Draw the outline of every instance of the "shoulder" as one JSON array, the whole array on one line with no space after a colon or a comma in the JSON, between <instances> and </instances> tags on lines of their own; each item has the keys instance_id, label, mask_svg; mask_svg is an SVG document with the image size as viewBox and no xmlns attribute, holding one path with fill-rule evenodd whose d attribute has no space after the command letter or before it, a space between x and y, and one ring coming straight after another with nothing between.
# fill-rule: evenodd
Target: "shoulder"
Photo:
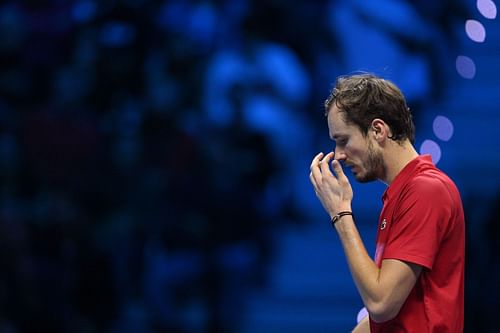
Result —
<instances>
[{"instance_id":1,"label":"shoulder","mask_svg":"<svg viewBox=\"0 0 500 333\"><path fill-rule=\"evenodd\" d=\"M456 191L455 185L449 177L441 171L435 168L421 171L416 174L410 179L405 187L405 191L409 194L418 195L420 199L439 200L437 199L443 200L447 198L451 199L452 193Z\"/></svg>"},{"instance_id":2,"label":"shoulder","mask_svg":"<svg viewBox=\"0 0 500 333\"><path fill-rule=\"evenodd\" d=\"M435 168L420 171L414 174L403 187L397 198L397 210L401 213L406 213L411 212L415 215L428 214L431 212L449 215L456 205L458 197L453 182L442 172Z\"/></svg>"}]
</instances>

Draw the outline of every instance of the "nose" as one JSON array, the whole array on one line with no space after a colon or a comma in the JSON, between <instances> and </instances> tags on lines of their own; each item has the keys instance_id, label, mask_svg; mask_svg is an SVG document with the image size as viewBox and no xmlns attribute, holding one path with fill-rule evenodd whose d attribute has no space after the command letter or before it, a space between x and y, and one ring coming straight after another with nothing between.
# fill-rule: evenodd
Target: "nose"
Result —
<instances>
[{"instance_id":1,"label":"nose","mask_svg":"<svg viewBox=\"0 0 500 333\"><path fill-rule=\"evenodd\" d=\"M337 146L336 145L334 153L335 152L334 158L340 161L345 161L346 157L346 155L343 149L342 149Z\"/></svg>"}]
</instances>

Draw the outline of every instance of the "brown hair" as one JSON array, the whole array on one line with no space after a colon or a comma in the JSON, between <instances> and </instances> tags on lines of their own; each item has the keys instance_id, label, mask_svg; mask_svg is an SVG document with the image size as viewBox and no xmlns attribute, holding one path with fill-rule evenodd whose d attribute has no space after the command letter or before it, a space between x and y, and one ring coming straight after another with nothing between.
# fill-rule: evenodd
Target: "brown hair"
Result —
<instances>
[{"instance_id":1,"label":"brown hair","mask_svg":"<svg viewBox=\"0 0 500 333\"><path fill-rule=\"evenodd\" d=\"M400 142L407 139L414 144L415 129L410 109L407 107L405 99L401 91L394 83L371 74L356 74L348 76L342 76L337 79L336 84L325 102L325 115L327 115L333 104L337 106L340 112L343 112L346 122L357 125L360 129L362 133L366 136L374 118L379 118L386 122L391 129L392 133L391 139Z\"/></svg>"}]
</instances>

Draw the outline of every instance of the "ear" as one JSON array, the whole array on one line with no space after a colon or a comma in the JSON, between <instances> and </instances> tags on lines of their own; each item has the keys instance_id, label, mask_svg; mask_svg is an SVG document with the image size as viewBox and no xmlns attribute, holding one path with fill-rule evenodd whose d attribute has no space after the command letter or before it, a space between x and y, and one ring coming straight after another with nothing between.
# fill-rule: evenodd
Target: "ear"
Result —
<instances>
[{"instance_id":1,"label":"ear","mask_svg":"<svg viewBox=\"0 0 500 333\"><path fill-rule=\"evenodd\" d=\"M386 122L379 118L375 118L372 122L370 127L370 131L374 138L377 142L381 143L391 136L391 132L390 128L387 124Z\"/></svg>"}]
</instances>

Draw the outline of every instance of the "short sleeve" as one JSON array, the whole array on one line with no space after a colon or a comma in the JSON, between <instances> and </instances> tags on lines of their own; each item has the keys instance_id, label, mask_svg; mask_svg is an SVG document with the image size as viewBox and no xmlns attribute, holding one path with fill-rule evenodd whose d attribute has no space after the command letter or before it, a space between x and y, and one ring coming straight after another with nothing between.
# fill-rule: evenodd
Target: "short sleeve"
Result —
<instances>
[{"instance_id":1,"label":"short sleeve","mask_svg":"<svg viewBox=\"0 0 500 333\"><path fill-rule=\"evenodd\" d=\"M413 263L432 269L435 257L439 249L444 232L450 220L452 203L450 195L445 185L438 179L427 176L421 176L413 179L402 192L393 216L391 228L382 259L396 259Z\"/></svg>"}]
</instances>

